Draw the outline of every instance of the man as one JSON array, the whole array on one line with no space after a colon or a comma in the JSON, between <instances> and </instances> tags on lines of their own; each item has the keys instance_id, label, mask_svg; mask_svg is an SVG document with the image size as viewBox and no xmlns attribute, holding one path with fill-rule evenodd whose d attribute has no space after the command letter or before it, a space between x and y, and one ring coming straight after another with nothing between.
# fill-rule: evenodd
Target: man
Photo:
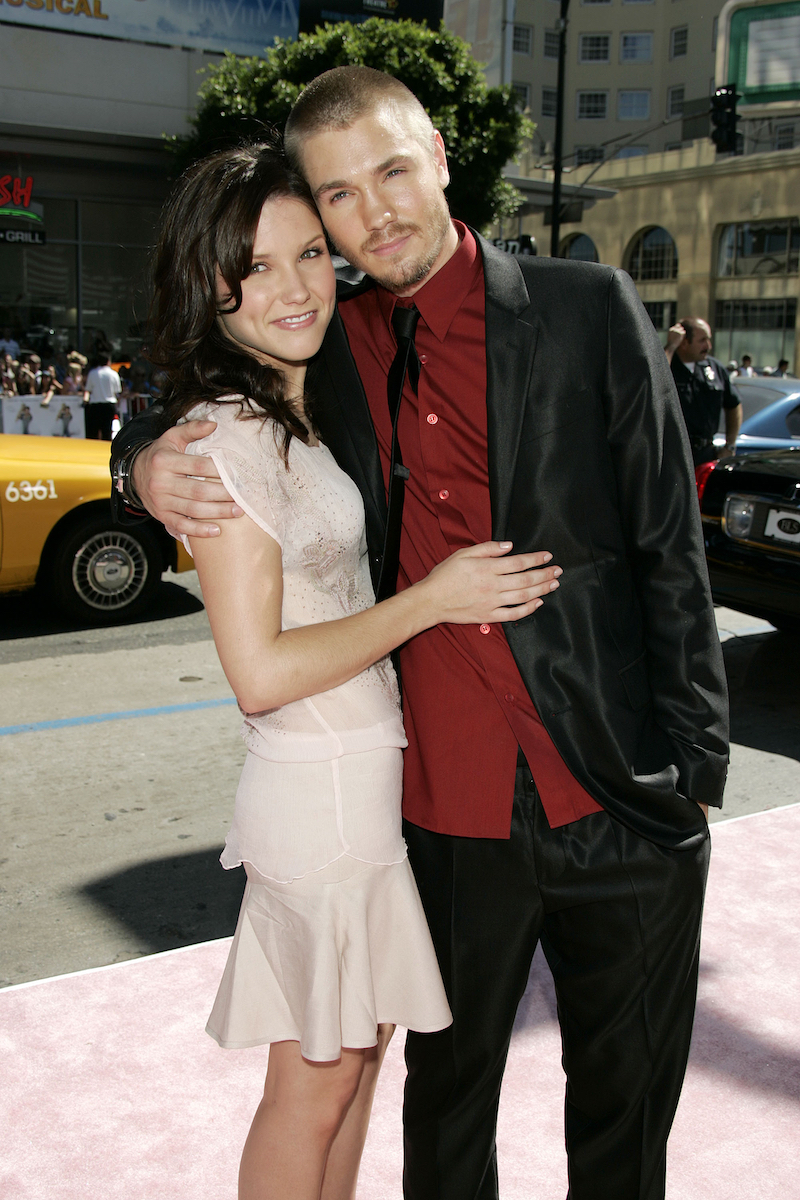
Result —
<instances>
[{"instance_id":1,"label":"man","mask_svg":"<svg viewBox=\"0 0 800 1200\"><path fill-rule=\"evenodd\" d=\"M752 359L750 355L745 354L742 357L740 366L738 372L739 376L747 378L754 377L756 373L752 365Z\"/></svg>"},{"instance_id":2,"label":"man","mask_svg":"<svg viewBox=\"0 0 800 1200\"><path fill-rule=\"evenodd\" d=\"M0 357L6 353L10 354L12 359L18 360L20 351L20 343L13 337L11 327L6 326L3 330L3 335L0 339Z\"/></svg>"},{"instance_id":3,"label":"man","mask_svg":"<svg viewBox=\"0 0 800 1200\"><path fill-rule=\"evenodd\" d=\"M627 275L591 264L506 256L450 218L443 192L449 180L444 146L419 103L397 80L363 68L337 68L305 89L287 122L286 145L312 188L327 230L340 253L369 276L363 285L342 288L337 315L308 374L321 435L364 494L371 567L378 587L392 574L386 501L393 439L386 384L396 350L394 309L415 305L419 382L407 381L396 421L405 485L398 586L406 587L458 546L492 537L513 541L516 551L547 548L564 570L561 587L535 616L509 627L438 627L400 651L406 728L405 833L454 1015L452 1030L407 1038L404 1189L408 1200L497 1200L495 1136L499 1092L514 1016L540 938L555 978L568 1080L566 1114L571 1200L657 1200L664 1195L665 1146L684 1072L693 1012L708 833L701 805L720 804L727 759L725 683L710 601L688 447L664 354ZM220 484L196 480L199 460L179 452L208 426L183 426L144 446L133 421L116 445L115 485L128 504L137 499L174 529L211 535L216 520L236 514Z\"/></svg>"},{"instance_id":4,"label":"man","mask_svg":"<svg viewBox=\"0 0 800 1200\"><path fill-rule=\"evenodd\" d=\"M100 356L98 365L90 370L87 377L83 397L87 438L112 441L112 423L117 411L117 398L122 390L119 374L110 367L110 355L104 353Z\"/></svg>"},{"instance_id":5,"label":"man","mask_svg":"<svg viewBox=\"0 0 800 1200\"><path fill-rule=\"evenodd\" d=\"M672 371L689 437L693 460L695 466L735 452L735 445L742 421L742 407L727 371L718 360L709 356L712 346L710 326L701 318L693 317L684 319L669 329L665 351ZM723 408L725 412L725 446L718 451L713 442ZM749 357L744 355L741 364Z\"/></svg>"},{"instance_id":6,"label":"man","mask_svg":"<svg viewBox=\"0 0 800 1200\"><path fill-rule=\"evenodd\" d=\"M789 361L782 357L778 362L776 369L772 372L772 376L781 378L792 377L788 369L789 367Z\"/></svg>"}]
</instances>

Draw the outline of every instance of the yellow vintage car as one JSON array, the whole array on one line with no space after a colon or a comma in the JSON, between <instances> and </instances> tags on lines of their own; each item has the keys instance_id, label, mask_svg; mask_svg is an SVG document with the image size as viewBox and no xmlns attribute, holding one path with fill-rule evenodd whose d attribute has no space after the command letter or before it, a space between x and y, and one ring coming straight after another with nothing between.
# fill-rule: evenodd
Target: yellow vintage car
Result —
<instances>
[{"instance_id":1,"label":"yellow vintage car","mask_svg":"<svg viewBox=\"0 0 800 1200\"><path fill-rule=\"evenodd\" d=\"M84 439L0 434L0 595L38 587L50 594L61 608L76 617L99 623L140 613L150 601L165 568L181 571L194 568L190 555L153 520L125 527L112 520L109 499L111 483L109 471L110 443Z\"/></svg>"}]
</instances>

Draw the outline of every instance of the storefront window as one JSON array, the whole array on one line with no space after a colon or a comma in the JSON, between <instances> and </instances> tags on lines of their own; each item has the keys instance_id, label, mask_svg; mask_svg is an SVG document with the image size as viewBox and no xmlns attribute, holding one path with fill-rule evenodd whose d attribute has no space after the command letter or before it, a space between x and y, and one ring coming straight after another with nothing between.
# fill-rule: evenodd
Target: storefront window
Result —
<instances>
[{"instance_id":1,"label":"storefront window","mask_svg":"<svg viewBox=\"0 0 800 1200\"><path fill-rule=\"evenodd\" d=\"M10 328L21 349L39 353L44 358L74 347L88 354L101 342L111 344L112 356L123 359L135 354L140 346L147 315L149 260L160 210L154 205L35 196L34 201L25 217L3 216L1 226L25 237L0 239L0 328ZM98 329L105 336L98 340Z\"/></svg>"},{"instance_id":2,"label":"storefront window","mask_svg":"<svg viewBox=\"0 0 800 1200\"><path fill-rule=\"evenodd\" d=\"M714 355L724 361L741 360L742 355L749 355L757 367L775 366L782 357L794 362L795 332L798 302L794 297L772 301L756 300L720 300L716 302L714 336Z\"/></svg>"},{"instance_id":3,"label":"storefront window","mask_svg":"<svg viewBox=\"0 0 800 1200\"><path fill-rule=\"evenodd\" d=\"M797 273L800 254L800 223L795 217L790 219L740 223L724 226L721 232L719 241L717 275L722 278L737 276L757 276Z\"/></svg>"}]
</instances>

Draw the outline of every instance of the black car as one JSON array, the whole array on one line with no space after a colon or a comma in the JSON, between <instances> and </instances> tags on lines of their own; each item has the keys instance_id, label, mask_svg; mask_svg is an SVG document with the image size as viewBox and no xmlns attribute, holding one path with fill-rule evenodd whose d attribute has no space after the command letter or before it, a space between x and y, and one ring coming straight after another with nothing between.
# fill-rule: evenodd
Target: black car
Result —
<instances>
[{"instance_id":1,"label":"black car","mask_svg":"<svg viewBox=\"0 0 800 1200\"><path fill-rule=\"evenodd\" d=\"M697 469L698 483L706 551L713 597L717 603L767 620L779 629L800 632L800 447L737 455Z\"/></svg>"}]
</instances>

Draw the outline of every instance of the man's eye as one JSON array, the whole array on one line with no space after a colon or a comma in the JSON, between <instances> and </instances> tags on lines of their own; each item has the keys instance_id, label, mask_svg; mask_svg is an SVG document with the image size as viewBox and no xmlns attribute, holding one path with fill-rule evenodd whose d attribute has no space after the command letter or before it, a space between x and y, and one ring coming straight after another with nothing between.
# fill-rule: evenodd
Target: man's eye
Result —
<instances>
[{"instance_id":1,"label":"man's eye","mask_svg":"<svg viewBox=\"0 0 800 1200\"><path fill-rule=\"evenodd\" d=\"M332 194L329 199L329 203L335 203L339 200L347 196L349 194L345 191L341 191Z\"/></svg>"}]
</instances>

